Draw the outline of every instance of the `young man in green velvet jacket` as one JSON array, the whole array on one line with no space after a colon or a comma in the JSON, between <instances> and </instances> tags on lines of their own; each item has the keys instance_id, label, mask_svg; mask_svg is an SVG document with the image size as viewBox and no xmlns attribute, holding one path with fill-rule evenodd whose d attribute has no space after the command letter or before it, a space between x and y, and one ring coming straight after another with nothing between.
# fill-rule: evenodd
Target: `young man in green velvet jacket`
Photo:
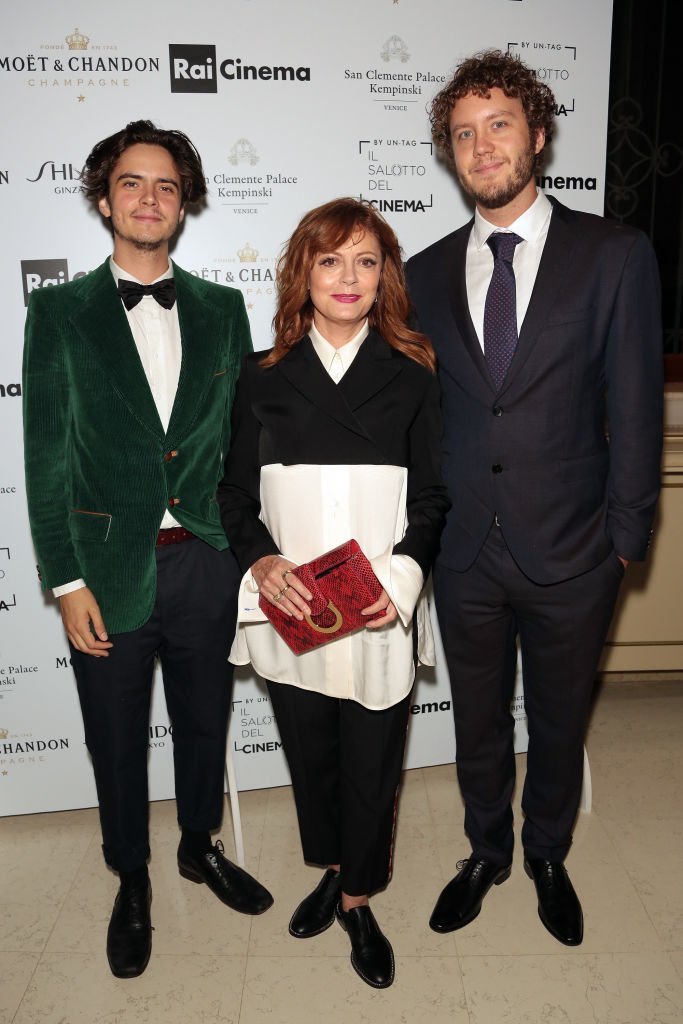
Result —
<instances>
[{"instance_id":1,"label":"young man in green velvet jacket","mask_svg":"<svg viewBox=\"0 0 683 1024\"><path fill-rule=\"evenodd\" d=\"M43 583L57 595L69 642L98 794L105 860L121 877L108 932L107 956L116 977L134 977L144 972L151 950L147 774L149 707L154 661L159 657L173 733L176 795L181 829L178 863L182 876L208 885L224 903L244 913L261 913L273 899L257 881L227 860L209 835L221 822L226 735L233 674L227 659L235 623L239 573L221 526L215 498L229 436L230 412L239 365L252 344L243 299L239 291L196 279L169 261L169 244L183 220L186 204L202 200L207 188L199 155L187 136L139 120L93 147L82 175L87 194L110 223L114 241L113 257L87 276L63 286L34 292L29 303L24 361L25 449L29 515Z\"/></svg>"}]
</instances>

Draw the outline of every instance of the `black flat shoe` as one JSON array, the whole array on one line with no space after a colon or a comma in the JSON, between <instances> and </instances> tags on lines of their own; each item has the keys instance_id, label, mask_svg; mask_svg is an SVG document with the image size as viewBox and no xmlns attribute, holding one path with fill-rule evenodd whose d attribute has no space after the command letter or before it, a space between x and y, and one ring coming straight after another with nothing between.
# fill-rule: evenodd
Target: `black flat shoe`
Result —
<instances>
[{"instance_id":1,"label":"black flat shoe","mask_svg":"<svg viewBox=\"0 0 683 1024\"><path fill-rule=\"evenodd\" d=\"M351 965L363 981L375 988L387 988L394 982L394 960L392 947L381 931L368 905L360 906L344 911L339 903L336 909L336 916L341 926L348 933L351 943Z\"/></svg>"},{"instance_id":2,"label":"black flat shoe","mask_svg":"<svg viewBox=\"0 0 683 1024\"><path fill-rule=\"evenodd\" d=\"M229 861L223 854L224 848L220 839L215 845L201 855L190 853L183 845L182 840L178 849L178 865L181 876L196 883L205 883L222 902L233 909L242 913L253 915L261 914L273 904L273 897L261 884L243 869Z\"/></svg>"},{"instance_id":3,"label":"black flat shoe","mask_svg":"<svg viewBox=\"0 0 683 1024\"><path fill-rule=\"evenodd\" d=\"M541 921L550 934L560 942L569 946L579 946L583 939L583 917L581 905L563 863L537 859L527 858L524 863L526 873L534 882L538 898L538 913Z\"/></svg>"},{"instance_id":4,"label":"black flat shoe","mask_svg":"<svg viewBox=\"0 0 683 1024\"><path fill-rule=\"evenodd\" d=\"M341 884L339 872L332 869L327 869L317 887L299 904L292 917L289 924L289 933L295 938L308 938L320 934L326 930L335 922L335 909L341 894Z\"/></svg>"},{"instance_id":5,"label":"black flat shoe","mask_svg":"<svg viewBox=\"0 0 683 1024\"><path fill-rule=\"evenodd\" d=\"M107 933L107 957L112 974L119 978L135 978L143 973L150 959L152 945L151 906L151 886L148 878L141 886L121 888L116 897Z\"/></svg>"},{"instance_id":6,"label":"black flat shoe","mask_svg":"<svg viewBox=\"0 0 683 1024\"><path fill-rule=\"evenodd\" d=\"M440 933L450 932L465 926L477 917L480 912L483 900L492 885L501 885L510 875L512 866L495 864L485 860L471 857L456 864L461 870L446 886L440 894L429 922L431 929Z\"/></svg>"}]
</instances>

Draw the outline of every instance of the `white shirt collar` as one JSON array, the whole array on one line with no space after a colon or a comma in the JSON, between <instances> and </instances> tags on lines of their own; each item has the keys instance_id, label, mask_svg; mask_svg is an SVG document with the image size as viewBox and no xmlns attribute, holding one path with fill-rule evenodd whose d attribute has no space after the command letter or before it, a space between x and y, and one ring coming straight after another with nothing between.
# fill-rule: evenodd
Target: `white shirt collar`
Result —
<instances>
[{"instance_id":1,"label":"white shirt collar","mask_svg":"<svg viewBox=\"0 0 683 1024\"><path fill-rule=\"evenodd\" d=\"M472 233L476 248L481 249L485 246L489 236L496 231L514 232L524 240L532 242L537 240L546 228L552 212L552 205L544 193L539 190L535 201L520 217L507 227L503 229L488 222L476 207Z\"/></svg>"},{"instance_id":2,"label":"white shirt collar","mask_svg":"<svg viewBox=\"0 0 683 1024\"><path fill-rule=\"evenodd\" d=\"M116 282L121 279L135 282L141 284L146 284L121 268L114 260L113 255L109 261L112 274ZM168 269L151 283L169 278L173 278L173 263L169 260Z\"/></svg>"},{"instance_id":3,"label":"white shirt collar","mask_svg":"<svg viewBox=\"0 0 683 1024\"><path fill-rule=\"evenodd\" d=\"M367 319L356 335L341 347L337 349L327 341L312 322L309 332L309 336L315 351L328 373L335 355L339 355L343 365L344 372L348 369L369 332L369 326Z\"/></svg>"}]
</instances>

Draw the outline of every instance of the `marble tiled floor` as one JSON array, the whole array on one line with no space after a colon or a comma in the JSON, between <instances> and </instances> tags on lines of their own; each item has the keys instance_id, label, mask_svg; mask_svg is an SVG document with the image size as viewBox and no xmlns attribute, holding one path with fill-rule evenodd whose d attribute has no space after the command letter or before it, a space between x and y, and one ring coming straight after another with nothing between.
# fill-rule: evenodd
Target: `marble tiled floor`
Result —
<instances>
[{"instance_id":1,"label":"marble tiled floor","mask_svg":"<svg viewBox=\"0 0 683 1024\"><path fill-rule=\"evenodd\" d=\"M594 812L580 817L568 866L585 908L586 932L583 946L570 950L551 939L537 919L533 887L517 858L510 881L489 893L479 918L463 931L439 937L426 926L434 900L467 848L462 832L462 809L451 765L404 773L393 883L373 901L374 910L394 946L398 972L392 989L374 992L357 979L348 962L348 939L337 926L309 941L295 941L286 932L293 905L317 882L318 872L302 865L290 788L241 794L248 867L271 889L277 902L266 915L252 920L228 911L207 890L180 879L175 866L177 835L173 803L152 806L154 952L144 976L124 983L110 976L104 953L104 936L117 881L103 869L95 810L0 819L0 1024L328 1024L366 1022L378 1024L681 1024L683 1015L683 681L607 682L598 698L588 740L594 787ZM228 821L223 840L231 846Z\"/></svg>"}]
</instances>

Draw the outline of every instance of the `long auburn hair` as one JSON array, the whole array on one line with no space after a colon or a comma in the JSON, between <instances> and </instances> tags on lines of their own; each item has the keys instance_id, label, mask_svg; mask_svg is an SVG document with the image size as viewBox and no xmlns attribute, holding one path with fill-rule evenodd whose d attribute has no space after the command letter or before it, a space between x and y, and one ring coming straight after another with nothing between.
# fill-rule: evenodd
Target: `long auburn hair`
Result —
<instances>
[{"instance_id":1,"label":"long auburn hair","mask_svg":"<svg viewBox=\"0 0 683 1024\"><path fill-rule=\"evenodd\" d=\"M365 234L375 235L382 253L382 270L376 300L368 314L369 326L375 329L388 344L431 371L435 372L436 358L431 343L426 336L409 328L408 324L411 308L407 292L399 243L391 227L369 202L340 197L314 209L304 216L286 245L278 262L276 280L278 303L273 321L274 347L260 362L263 367L275 366L308 332L313 322L314 310L308 289L310 273L316 257L322 253L333 252L350 239L356 240Z\"/></svg>"}]
</instances>

